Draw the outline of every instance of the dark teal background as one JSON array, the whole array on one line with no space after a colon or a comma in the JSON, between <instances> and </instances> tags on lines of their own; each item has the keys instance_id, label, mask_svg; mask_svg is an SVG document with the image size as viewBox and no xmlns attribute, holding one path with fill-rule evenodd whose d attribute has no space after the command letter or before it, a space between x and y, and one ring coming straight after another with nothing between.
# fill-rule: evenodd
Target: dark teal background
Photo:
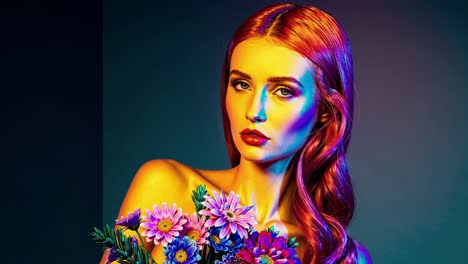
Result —
<instances>
[{"instance_id":1,"label":"dark teal background","mask_svg":"<svg viewBox=\"0 0 468 264\"><path fill-rule=\"evenodd\" d=\"M52 0L36 1L23 0L3 2L0 11L1 52L0 75L0 163L1 173L0 196L2 201L1 216L2 237L0 241L2 252L0 263L46 263L75 264L96 263L102 254L101 249L90 237L94 226L100 227L102 222L102 122L102 57L102 2L93 0L67 1Z\"/></svg>"},{"instance_id":2,"label":"dark teal background","mask_svg":"<svg viewBox=\"0 0 468 264\"><path fill-rule=\"evenodd\" d=\"M349 232L369 249L375 263L466 263L464 254L468 249L467 175L468 140L466 68L467 64L466 7L455 1L411 1L390 1L386 4L368 1L292 1L296 3L315 5L327 11L339 20L345 29L351 42L355 66L356 101L354 127L349 153L350 172L355 186L357 202L356 213ZM134 174L143 163L151 159L166 158L175 159L194 167L208 169L221 169L229 166L224 142L219 104L220 72L227 45L237 26L248 16L265 5L276 1L175 1L171 3L158 3L154 1L104 1L103 74L104 85L103 102L103 167L104 171L103 208L103 222L112 224Z\"/></svg>"}]
</instances>

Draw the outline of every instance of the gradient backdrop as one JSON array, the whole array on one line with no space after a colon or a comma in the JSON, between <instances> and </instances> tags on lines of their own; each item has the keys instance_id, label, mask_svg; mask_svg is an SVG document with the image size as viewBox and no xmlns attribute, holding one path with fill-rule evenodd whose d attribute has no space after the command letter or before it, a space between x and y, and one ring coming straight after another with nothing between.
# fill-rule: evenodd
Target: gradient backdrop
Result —
<instances>
[{"instance_id":1,"label":"gradient backdrop","mask_svg":"<svg viewBox=\"0 0 468 264\"><path fill-rule=\"evenodd\" d=\"M468 168L463 164L468 155L468 126L466 122L468 92L466 84L467 46L465 8L455 1L414 1L410 4L391 0L387 4L358 1L292 1L296 3L315 5L329 12L340 21L350 38L355 65L356 102L354 127L349 154L350 172L354 181L357 200L357 209L349 233L369 248L375 263L465 263L464 252L468 251L468 234L467 185ZM151 159L166 158L175 159L194 167L209 169L220 169L229 167L223 136L219 98L220 72L227 44L236 28L246 17L265 5L279 1L177 1L161 4L154 1L104 1L104 37L103 166L104 172L103 209L103 222L112 224L134 174L143 163Z\"/></svg>"}]
</instances>

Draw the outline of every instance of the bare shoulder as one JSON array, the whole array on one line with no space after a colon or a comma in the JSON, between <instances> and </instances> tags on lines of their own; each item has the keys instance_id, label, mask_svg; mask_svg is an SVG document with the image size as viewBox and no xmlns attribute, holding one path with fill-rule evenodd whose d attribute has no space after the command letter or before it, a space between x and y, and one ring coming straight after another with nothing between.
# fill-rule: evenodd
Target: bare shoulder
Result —
<instances>
[{"instance_id":1,"label":"bare shoulder","mask_svg":"<svg viewBox=\"0 0 468 264\"><path fill-rule=\"evenodd\" d=\"M119 214L119 216L125 215L138 208L151 208L155 204L160 204L163 202L170 204L174 202L174 197L177 193L179 191L185 190L186 180L183 174L178 167L178 163L172 160L166 159L158 159L145 162L138 170L133 179L129 187L121 207Z\"/></svg>"},{"instance_id":2,"label":"bare shoulder","mask_svg":"<svg viewBox=\"0 0 468 264\"><path fill-rule=\"evenodd\" d=\"M171 159L154 159L146 162L139 168L137 175L139 174L143 174L166 173L177 173L177 169L179 162L176 161Z\"/></svg>"},{"instance_id":3,"label":"bare shoulder","mask_svg":"<svg viewBox=\"0 0 468 264\"><path fill-rule=\"evenodd\" d=\"M122 204L119 216L125 215L138 208L152 208L154 204L161 204L165 202L169 205L173 203L185 210L194 211L194 206L190 195L197 185L205 185L209 190L218 189L224 186L220 186L221 179L226 179L226 172L230 172L230 170L222 170L218 171L210 170L197 169L175 160L171 159L156 159L145 162L138 170L129 188Z\"/></svg>"},{"instance_id":4,"label":"bare shoulder","mask_svg":"<svg viewBox=\"0 0 468 264\"><path fill-rule=\"evenodd\" d=\"M168 159L155 159L146 162L139 168L133 180L132 184L139 184L144 183L145 188L149 188L158 186L162 183L169 182L176 185L179 181L183 181L183 174L180 169L180 163L174 160Z\"/></svg>"},{"instance_id":5,"label":"bare shoulder","mask_svg":"<svg viewBox=\"0 0 468 264\"><path fill-rule=\"evenodd\" d=\"M145 162L138 170L129 188L122 207L128 211L120 213L126 213L136 207L143 208L147 208L156 203L168 202L168 204L175 203L181 206L193 204L190 194L197 185L203 184L209 189L219 189L219 179L225 179L225 172L231 170L219 170L221 171L207 170L194 168L181 162L171 159L156 159Z\"/></svg>"},{"instance_id":6,"label":"bare shoulder","mask_svg":"<svg viewBox=\"0 0 468 264\"><path fill-rule=\"evenodd\" d=\"M184 185L187 182L179 168L179 163L173 160L165 159L149 160L141 165L134 176L121 205L120 210L116 218L116 219L127 215L137 209L141 210L142 215L145 215L145 209L151 210L154 205L161 205L162 202L166 202L169 204L176 202L174 197L177 197L179 191ZM107 249L100 263L106 263L108 251ZM144 241L146 248L149 249L153 247L153 244L146 241ZM133 235L133 231L125 230L124 234L129 235ZM178 200L176 205L181 205ZM140 233L143 229L140 226Z\"/></svg>"},{"instance_id":7,"label":"bare shoulder","mask_svg":"<svg viewBox=\"0 0 468 264\"><path fill-rule=\"evenodd\" d=\"M366 247L356 240L353 241L356 243L358 254L358 264L372 264L372 259L370 253Z\"/></svg>"}]
</instances>

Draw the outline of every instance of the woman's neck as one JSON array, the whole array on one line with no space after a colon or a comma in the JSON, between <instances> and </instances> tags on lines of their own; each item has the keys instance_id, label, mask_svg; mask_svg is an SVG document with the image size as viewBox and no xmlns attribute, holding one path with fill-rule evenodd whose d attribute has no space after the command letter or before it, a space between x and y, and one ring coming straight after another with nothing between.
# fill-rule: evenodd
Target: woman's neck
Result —
<instances>
[{"instance_id":1,"label":"woman's neck","mask_svg":"<svg viewBox=\"0 0 468 264\"><path fill-rule=\"evenodd\" d=\"M234 169L234 176L233 189L241 196L241 202L245 205L253 205L257 213L257 220L260 227L271 221L277 220L279 221L289 219L290 215L288 212L291 208L288 206L281 208L281 204L287 200L287 204L291 205L292 197L291 192L286 193L287 188L291 190L291 177L293 173L287 168L292 158L293 157L268 164L255 163L241 158L239 165Z\"/></svg>"}]
</instances>

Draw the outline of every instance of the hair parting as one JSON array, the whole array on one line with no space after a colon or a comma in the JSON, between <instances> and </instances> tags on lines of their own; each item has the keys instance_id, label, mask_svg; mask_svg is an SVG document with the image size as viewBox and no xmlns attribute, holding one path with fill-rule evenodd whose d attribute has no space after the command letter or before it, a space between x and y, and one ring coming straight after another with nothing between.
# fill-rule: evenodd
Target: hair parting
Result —
<instances>
[{"instance_id":1,"label":"hair parting","mask_svg":"<svg viewBox=\"0 0 468 264\"><path fill-rule=\"evenodd\" d=\"M302 231L307 242L302 263L346 263L357 263L357 245L347 234L346 229L349 225L353 216L355 204L353 189L346 159L346 152L350 141L353 115L354 78L350 44L342 28L334 18L318 8L301 6L293 4L277 4L262 9L250 17L238 28L229 44L223 67L221 83L222 90L221 97L225 138L232 166L239 164L240 155L234 144L231 133L229 119L227 115L225 101L231 55L235 46L247 38L266 37L275 43L300 53L312 63L315 76L319 114L325 116L326 120L316 122L306 142L291 162L295 168L297 188L293 198L293 211L297 224Z\"/></svg>"}]
</instances>

